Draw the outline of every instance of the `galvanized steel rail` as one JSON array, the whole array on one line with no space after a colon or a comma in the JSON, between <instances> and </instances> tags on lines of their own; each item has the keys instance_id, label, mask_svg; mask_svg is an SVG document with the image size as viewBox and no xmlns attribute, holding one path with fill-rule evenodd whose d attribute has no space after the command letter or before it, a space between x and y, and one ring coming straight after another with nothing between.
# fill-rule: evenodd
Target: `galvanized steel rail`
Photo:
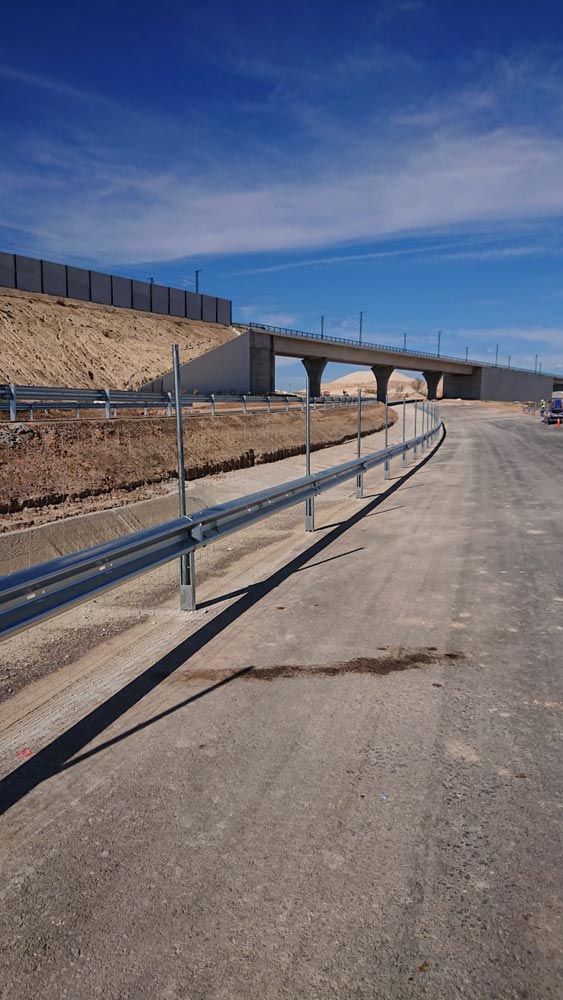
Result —
<instances>
[{"instance_id":1,"label":"galvanized steel rail","mask_svg":"<svg viewBox=\"0 0 563 1000\"><path fill-rule=\"evenodd\" d=\"M0 638L14 634L109 589L237 531L317 495L396 457L426 447L437 435L441 425L436 404L421 404L427 419L425 432L410 439L323 471L258 492L187 516L64 556L0 578Z\"/></svg>"},{"instance_id":2,"label":"galvanized steel rail","mask_svg":"<svg viewBox=\"0 0 563 1000\"><path fill-rule=\"evenodd\" d=\"M143 391L104 389L90 389L6 384L0 386L0 410L8 411L11 422L26 415L31 421L38 410L74 410L79 418L82 410L96 410L108 419L116 416L119 409L143 410L146 416L150 409L165 409L168 416L173 416L173 394ZM182 406L190 409L193 414L195 405L208 404L210 415L227 415L238 412L249 413L248 408L265 408L269 413L279 405L289 409L304 409L304 398L287 393L258 396L247 394L236 395L216 394L182 394L181 399ZM351 397L335 397L319 397L318 405L338 407L354 405L356 400ZM239 404L240 409L217 409L217 405Z\"/></svg>"}]
</instances>

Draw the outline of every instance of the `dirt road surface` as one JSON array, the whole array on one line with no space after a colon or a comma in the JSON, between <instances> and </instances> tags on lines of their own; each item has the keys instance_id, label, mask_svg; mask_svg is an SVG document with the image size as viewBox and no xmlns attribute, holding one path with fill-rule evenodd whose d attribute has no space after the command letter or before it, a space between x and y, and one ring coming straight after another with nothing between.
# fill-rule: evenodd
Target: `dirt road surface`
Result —
<instances>
[{"instance_id":1,"label":"dirt road surface","mask_svg":"<svg viewBox=\"0 0 563 1000\"><path fill-rule=\"evenodd\" d=\"M0 996L8 998L255 1000L290 998L552 1000L561 995L561 739L562 527L557 498L561 481L563 435L516 413L445 405L447 436L439 448L405 476L395 467L391 483L367 479L365 502L341 500L338 516L307 538L295 525L263 561L256 552L228 566L217 590L189 622L168 606L122 636L86 671L43 678L8 701L3 709L0 857L2 867Z\"/></svg>"}]
</instances>

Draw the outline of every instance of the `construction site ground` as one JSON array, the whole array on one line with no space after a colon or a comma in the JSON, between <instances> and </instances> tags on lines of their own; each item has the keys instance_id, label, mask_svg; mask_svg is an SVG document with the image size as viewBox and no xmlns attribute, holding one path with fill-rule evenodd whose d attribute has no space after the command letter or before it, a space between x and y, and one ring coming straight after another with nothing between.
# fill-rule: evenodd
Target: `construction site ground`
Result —
<instances>
[{"instance_id":1,"label":"construction site ground","mask_svg":"<svg viewBox=\"0 0 563 1000\"><path fill-rule=\"evenodd\" d=\"M58 619L63 645L52 650L54 669L11 695L0 708L2 791L1 995L14 1000L99 998L190 1000L374 999L553 1000L561 996L561 671L560 516L544 497L560 482L562 435L515 411L444 406L448 435L410 471L394 461L390 483L370 472L363 501L352 498L353 484L317 500L318 531L305 536L301 509L211 546L198 560L200 609L192 615L178 611L175 566L168 579L154 573ZM225 475L225 495L260 483L274 470L290 478L302 463L294 459ZM29 666L40 656L42 625L25 637ZM120 621L134 626L120 635L100 634ZM351 444L332 450L334 462L354 452ZM95 634L77 659L83 628ZM314 461L326 464L329 452L316 452Z\"/></svg>"}]
</instances>

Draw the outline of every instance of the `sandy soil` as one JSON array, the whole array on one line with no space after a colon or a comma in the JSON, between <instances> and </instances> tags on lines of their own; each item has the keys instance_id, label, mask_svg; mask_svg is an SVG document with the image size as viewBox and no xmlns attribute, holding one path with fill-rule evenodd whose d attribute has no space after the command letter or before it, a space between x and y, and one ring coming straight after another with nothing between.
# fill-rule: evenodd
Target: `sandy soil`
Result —
<instances>
[{"instance_id":1,"label":"sandy soil","mask_svg":"<svg viewBox=\"0 0 563 1000\"><path fill-rule=\"evenodd\" d=\"M8 531L79 513L114 506L155 495L164 483L176 477L175 419L163 417L148 418L4 425L0 430L0 531ZM284 413L191 417L185 421L185 460L188 480L240 468L246 468L303 453L306 421L301 410ZM339 444L356 436L356 409L313 412L312 417L312 445L314 450ZM363 434L372 433L384 427L384 406L373 404L363 410ZM391 410L390 419L395 422L397 415Z\"/></svg>"},{"instance_id":2,"label":"sandy soil","mask_svg":"<svg viewBox=\"0 0 563 1000\"><path fill-rule=\"evenodd\" d=\"M111 307L1 288L0 293L0 382L80 387L135 388L171 369L171 344L179 342L182 361L189 361L233 338L237 333L230 327Z\"/></svg>"}]
</instances>

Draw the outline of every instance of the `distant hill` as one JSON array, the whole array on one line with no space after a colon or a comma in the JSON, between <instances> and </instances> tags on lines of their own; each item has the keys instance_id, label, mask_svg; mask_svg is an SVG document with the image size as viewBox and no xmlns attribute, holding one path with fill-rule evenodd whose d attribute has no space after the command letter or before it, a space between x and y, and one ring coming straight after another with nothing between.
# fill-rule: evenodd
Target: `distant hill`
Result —
<instances>
[{"instance_id":1,"label":"distant hill","mask_svg":"<svg viewBox=\"0 0 563 1000\"><path fill-rule=\"evenodd\" d=\"M351 372L331 382L322 382L322 391L337 395L347 394L356 396L358 388L362 388L362 392L376 393L376 380L370 369L363 369ZM420 395L416 390L417 379L396 370L390 378L388 385L389 395L401 395L406 394L410 396ZM425 388L424 380L421 375L421 380Z\"/></svg>"}]
</instances>

